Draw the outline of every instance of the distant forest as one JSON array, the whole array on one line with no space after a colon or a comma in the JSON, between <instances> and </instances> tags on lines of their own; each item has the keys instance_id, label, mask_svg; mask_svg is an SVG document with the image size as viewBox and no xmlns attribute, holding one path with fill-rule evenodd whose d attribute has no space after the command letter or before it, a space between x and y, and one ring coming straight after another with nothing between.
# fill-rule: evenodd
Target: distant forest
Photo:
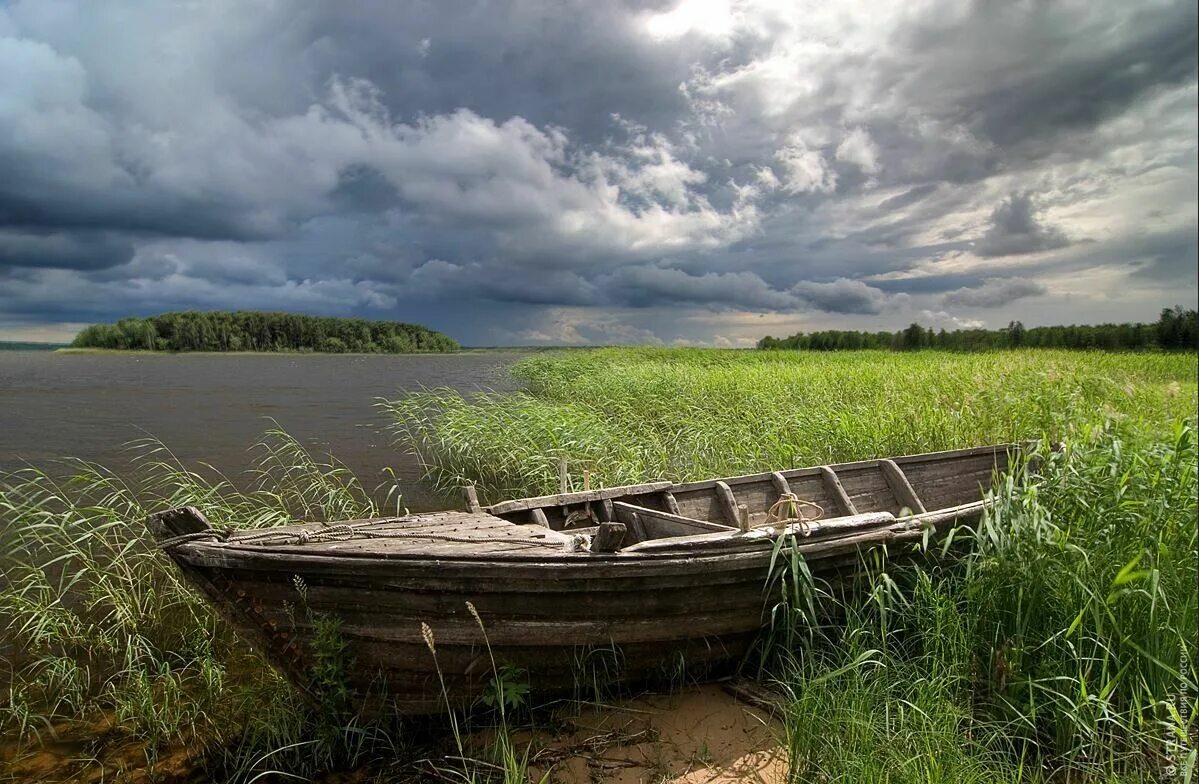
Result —
<instances>
[{"instance_id":1,"label":"distant forest","mask_svg":"<svg viewBox=\"0 0 1199 784\"><path fill-rule=\"evenodd\" d=\"M49 351L66 346L66 344L37 342L19 341L0 341L0 351Z\"/></svg>"},{"instance_id":2,"label":"distant forest","mask_svg":"<svg viewBox=\"0 0 1199 784\"><path fill-rule=\"evenodd\" d=\"M1196 310L1177 307L1163 310L1157 323L1134 323L1025 328L1020 321L1010 322L1007 328L995 330L977 329L935 331L915 323L900 332L823 331L797 334L784 338L764 337L758 343L758 348L768 350L806 350L823 351L873 349L914 350L930 348L957 351L972 351L1024 347L1119 350L1199 350L1199 315Z\"/></svg>"},{"instance_id":3,"label":"distant forest","mask_svg":"<svg viewBox=\"0 0 1199 784\"><path fill-rule=\"evenodd\" d=\"M404 353L415 352L450 352L460 349L459 343L446 335L418 325L397 322L325 317L272 312L240 311L236 312L175 312L142 318L127 318L114 323L88 326L76 336L71 347L129 350L232 352Z\"/></svg>"}]
</instances>

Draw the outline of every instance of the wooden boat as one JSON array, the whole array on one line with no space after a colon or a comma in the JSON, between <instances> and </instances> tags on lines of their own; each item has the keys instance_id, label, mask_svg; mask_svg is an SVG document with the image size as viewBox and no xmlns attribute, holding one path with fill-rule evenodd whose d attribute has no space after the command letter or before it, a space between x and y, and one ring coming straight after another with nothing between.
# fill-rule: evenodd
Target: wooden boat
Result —
<instances>
[{"instance_id":1,"label":"wooden boat","mask_svg":"<svg viewBox=\"0 0 1199 784\"><path fill-rule=\"evenodd\" d=\"M310 674L320 652L316 639L320 618L335 618L350 670L346 676L357 699L382 694L402 712L419 713L445 710L439 667L450 703L466 704L494 678L491 661L525 670L533 690L569 691L582 680L644 680L680 669L714 672L745 655L764 623L764 589L779 538L801 552L813 574L827 573L871 547L917 540L940 528L976 519L984 510L986 491L1014 457L1016 447L1002 445L676 484L667 481L506 501L481 508L468 488L467 510L220 533L192 506L156 513L149 522L154 536L183 572L237 628L297 685L310 690ZM432 631L437 656L431 652L423 625Z\"/></svg>"}]
</instances>

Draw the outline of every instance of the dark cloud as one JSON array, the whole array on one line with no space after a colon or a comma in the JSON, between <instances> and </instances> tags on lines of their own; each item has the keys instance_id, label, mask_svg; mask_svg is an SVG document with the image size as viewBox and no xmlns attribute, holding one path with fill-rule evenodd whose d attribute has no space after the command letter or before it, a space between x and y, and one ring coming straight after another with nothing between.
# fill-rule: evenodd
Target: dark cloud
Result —
<instances>
[{"instance_id":1,"label":"dark cloud","mask_svg":"<svg viewBox=\"0 0 1199 784\"><path fill-rule=\"evenodd\" d=\"M107 232L51 231L36 231L0 226L0 267L54 268L86 271L110 268L129 261L135 252L132 241Z\"/></svg>"},{"instance_id":2,"label":"dark cloud","mask_svg":"<svg viewBox=\"0 0 1199 784\"><path fill-rule=\"evenodd\" d=\"M1069 244L1069 240L1060 229L1045 224L1037 218L1031 195L1026 193L1013 193L995 209L990 218L990 226L975 246L975 253L983 258L1034 253L1060 248Z\"/></svg>"},{"instance_id":3,"label":"dark cloud","mask_svg":"<svg viewBox=\"0 0 1199 784\"><path fill-rule=\"evenodd\" d=\"M1138 240L1131 251L1140 257L1133 260L1134 268L1133 277L1166 283L1195 284L1199 273L1199 230L1193 223L1188 229L1172 234L1144 236Z\"/></svg>"},{"instance_id":4,"label":"dark cloud","mask_svg":"<svg viewBox=\"0 0 1199 784\"><path fill-rule=\"evenodd\" d=\"M894 305L895 298L876 288L861 281L841 278L830 282L802 282L793 287L792 292L812 307L826 312L846 314L876 314Z\"/></svg>"},{"instance_id":5,"label":"dark cloud","mask_svg":"<svg viewBox=\"0 0 1199 784\"><path fill-rule=\"evenodd\" d=\"M1044 294L1047 290L1045 285L1031 280L1011 279L989 279L980 286L973 288L961 288L946 294L942 301L942 305L947 308L958 307L985 308L994 308L1003 306L1022 298Z\"/></svg>"},{"instance_id":6,"label":"dark cloud","mask_svg":"<svg viewBox=\"0 0 1199 784\"><path fill-rule=\"evenodd\" d=\"M925 311L956 324L945 308L1019 308L1033 295L1087 302L1097 286L1113 297L1124 281L1149 315L1151 301L1194 291L1196 30L1194 2L1053 4L935 2L897 14L869 7L792 18L748 2L707 17L675 2L487 3L203 3L182 7L65 1L50 15L27 3L0 4L0 74L0 136L0 320L80 321L178 307L258 307L424 319L470 342L746 340L746 313L856 325L908 322Z\"/></svg>"}]
</instances>

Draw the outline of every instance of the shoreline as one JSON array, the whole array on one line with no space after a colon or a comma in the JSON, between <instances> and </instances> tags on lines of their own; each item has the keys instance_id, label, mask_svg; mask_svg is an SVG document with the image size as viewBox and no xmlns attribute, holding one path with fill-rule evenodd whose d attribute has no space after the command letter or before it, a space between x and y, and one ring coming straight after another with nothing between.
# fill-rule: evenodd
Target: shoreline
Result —
<instances>
[{"instance_id":1,"label":"shoreline","mask_svg":"<svg viewBox=\"0 0 1199 784\"><path fill-rule=\"evenodd\" d=\"M49 353L69 355L117 355L140 356L261 356L339 356L370 357L455 356L492 353L505 353L546 350L544 349L519 347L511 348L469 348L453 351L381 352L331 352L309 351L173 351L95 348L83 347L65 347L53 349L46 349Z\"/></svg>"}]
</instances>

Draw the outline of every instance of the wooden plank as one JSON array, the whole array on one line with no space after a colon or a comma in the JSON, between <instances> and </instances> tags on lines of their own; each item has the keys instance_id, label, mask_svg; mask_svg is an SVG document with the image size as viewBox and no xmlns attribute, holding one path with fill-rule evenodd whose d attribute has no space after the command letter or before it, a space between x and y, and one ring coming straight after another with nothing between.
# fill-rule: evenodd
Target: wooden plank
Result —
<instances>
[{"instance_id":1,"label":"wooden plank","mask_svg":"<svg viewBox=\"0 0 1199 784\"><path fill-rule=\"evenodd\" d=\"M530 512L530 517L535 524L548 528L550 527L548 519L543 509L541 508L533 508Z\"/></svg>"},{"instance_id":2,"label":"wooden plank","mask_svg":"<svg viewBox=\"0 0 1199 784\"><path fill-rule=\"evenodd\" d=\"M626 525L619 522L605 522L600 524L590 543L589 551L595 553L609 553L617 551L623 543L626 535Z\"/></svg>"},{"instance_id":3,"label":"wooden plank","mask_svg":"<svg viewBox=\"0 0 1199 784\"><path fill-rule=\"evenodd\" d=\"M478 500L476 488L472 485L464 485L461 489L467 511L474 513L482 511Z\"/></svg>"},{"instance_id":4,"label":"wooden plank","mask_svg":"<svg viewBox=\"0 0 1199 784\"><path fill-rule=\"evenodd\" d=\"M858 515L858 510L845 489L835 471L829 466L821 466L820 471L826 492L835 499L843 512L850 515Z\"/></svg>"},{"instance_id":5,"label":"wooden plank","mask_svg":"<svg viewBox=\"0 0 1199 784\"><path fill-rule=\"evenodd\" d=\"M771 716L781 715L789 703L784 694L769 687L760 682L741 677L737 677L721 684L724 691L740 701L765 712Z\"/></svg>"},{"instance_id":6,"label":"wooden plank","mask_svg":"<svg viewBox=\"0 0 1199 784\"><path fill-rule=\"evenodd\" d=\"M886 459L878 461L887 483L901 505L918 514L922 514L927 511L902 470L893 460Z\"/></svg>"},{"instance_id":7,"label":"wooden plank","mask_svg":"<svg viewBox=\"0 0 1199 784\"><path fill-rule=\"evenodd\" d=\"M630 543L644 541L650 537L644 525L636 512L628 512L622 516L626 525L626 538ZM613 513L615 520L615 510Z\"/></svg>"},{"instance_id":8,"label":"wooden plank","mask_svg":"<svg viewBox=\"0 0 1199 784\"><path fill-rule=\"evenodd\" d=\"M739 518L738 503L729 485L723 481L719 480L715 482L714 488L724 517L727 524L733 527L739 526Z\"/></svg>"},{"instance_id":9,"label":"wooden plank","mask_svg":"<svg viewBox=\"0 0 1199 784\"><path fill-rule=\"evenodd\" d=\"M640 553L695 550L715 548L726 550L733 548L773 548L773 541L784 534L801 538L801 551L806 540L839 542L857 536L862 532L876 532L864 534L882 540L889 536L883 530L896 523L896 518L888 512L874 512L859 515L805 523L794 523L783 528L760 527L746 533L732 532L702 534L647 541L624 549L626 553Z\"/></svg>"},{"instance_id":10,"label":"wooden plank","mask_svg":"<svg viewBox=\"0 0 1199 784\"><path fill-rule=\"evenodd\" d=\"M668 490L662 493L662 497L666 507L667 511L674 515L679 515L680 513L678 504L672 492Z\"/></svg>"},{"instance_id":11,"label":"wooden plank","mask_svg":"<svg viewBox=\"0 0 1199 784\"><path fill-rule=\"evenodd\" d=\"M613 503L616 518L627 524L635 517L642 527L638 539L651 539L666 536L686 535L704 532L730 532L735 530L728 526L671 514L663 511L617 501Z\"/></svg>"},{"instance_id":12,"label":"wooden plank","mask_svg":"<svg viewBox=\"0 0 1199 784\"><path fill-rule=\"evenodd\" d=\"M504 501L486 508L486 511L496 515L542 507L570 505L634 495L648 494L670 489L673 485L668 480L649 483L609 488Z\"/></svg>"}]
</instances>

